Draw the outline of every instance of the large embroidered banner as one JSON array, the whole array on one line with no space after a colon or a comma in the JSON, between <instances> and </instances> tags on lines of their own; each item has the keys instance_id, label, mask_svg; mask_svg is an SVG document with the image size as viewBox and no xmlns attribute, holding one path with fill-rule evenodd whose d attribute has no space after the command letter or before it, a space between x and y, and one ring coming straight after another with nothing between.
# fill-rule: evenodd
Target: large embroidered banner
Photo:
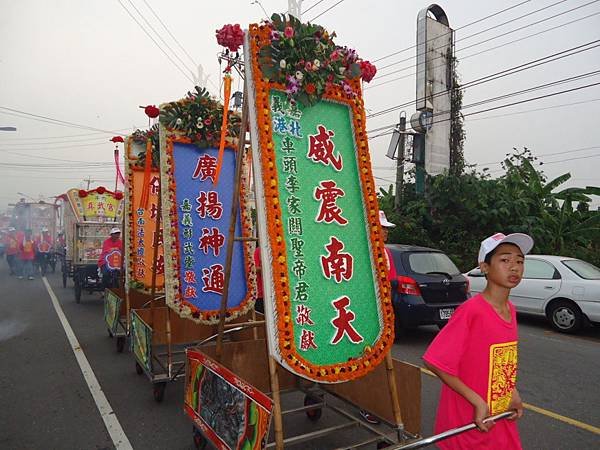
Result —
<instances>
[{"instance_id":1,"label":"large embroidered banner","mask_svg":"<svg viewBox=\"0 0 600 450\"><path fill-rule=\"evenodd\" d=\"M323 78L321 98L315 96L315 84L320 82L313 72L325 62L324 51L331 41L324 42L323 61L295 62L291 42L308 34L313 40L325 37L324 29L311 25L303 25L293 18L286 24L277 15L275 21L262 26L252 25L245 45L246 79L250 89L250 111L257 208L266 312L271 350L280 363L301 376L320 382L341 382L362 376L381 362L393 342L393 317L384 251L379 223L376 190L371 171L360 82L356 79L344 79L342 84L327 83ZM285 76L289 64L298 69Z\"/></svg>"},{"instance_id":2,"label":"large embroidered banner","mask_svg":"<svg viewBox=\"0 0 600 450\"><path fill-rule=\"evenodd\" d=\"M163 191L163 215L165 227L169 232L165 234L166 290L166 303L182 316L203 323L217 323L224 285L227 242L232 204L236 157L236 151L229 146L225 151L218 184L214 184L217 162L218 148L200 148L185 138L178 138L167 134L167 130L161 127L161 171ZM227 305L226 321L232 320L253 306L255 293L255 280L250 277L251 249L247 241L236 241L234 245ZM246 197L247 174L242 182L241 209L237 216L236 236L249 237L251 226Z\"/></svg>"},{"instance_id":3,"label":"large embroidered banner","mask_svg":"<svg viewBox=\"0 0 600 450\"><path fill-rule=\"evenodd\" d=\"M127 173L126 208L127 214L125 240L127 251L127 274L129 285L139 289L147 291L151 289L154 265L154 248L160 189L160 174L157 167L150 167L147 172L142 164L146 151L146 142L136 142L133 136L129 136L126 142ZM163 237L160 231L157 239L158 247L156 266L155 288L157 292L163 291L164 283L164 266Z\"/></svg>"}]
</instances>

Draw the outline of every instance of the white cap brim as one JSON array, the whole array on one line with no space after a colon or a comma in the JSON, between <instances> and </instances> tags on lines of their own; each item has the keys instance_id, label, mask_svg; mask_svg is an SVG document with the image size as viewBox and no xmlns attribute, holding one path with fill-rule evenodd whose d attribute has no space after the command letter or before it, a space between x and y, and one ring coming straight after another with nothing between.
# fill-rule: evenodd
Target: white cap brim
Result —
<instances>
[{"instance_id":1,"label":"white cap brim","mask_svg":"<svg viewBox=\"0 0 600 450\"><path fill-rule=\"evenodd\" d=\"M380 225L387 228L396 227L396 224L390 222L386 220L380 220Z\"/></svg>"},{"instance_id":2,"label":"white cap brim","mask_svg":"<svg viewBox=\"0 0 600 450\"><path fill-rule=\"evenodd\" d=\"M533 238L526 234L522 233L511 233L513 234L506 235L503 239L496 241L496 245L491 248L490 247L484 255L480 251L479 258L479 262L484 262L487 255L500 245L506 243L510 243L518 246L525 256L527 254L533 249L534 243Z\"/></svg>"}]
</instances>

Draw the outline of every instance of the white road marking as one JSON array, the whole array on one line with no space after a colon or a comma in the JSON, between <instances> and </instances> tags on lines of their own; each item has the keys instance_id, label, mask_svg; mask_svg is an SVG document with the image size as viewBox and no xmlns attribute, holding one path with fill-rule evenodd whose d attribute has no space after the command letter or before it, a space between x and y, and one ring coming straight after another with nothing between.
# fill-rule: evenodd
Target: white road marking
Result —
<instances>
[{"instance_id":1,"label":"white road marking","mask_svg":"<svg viewBox=\"0 0 600 450\"><path fill-rule=\"evenodd\" d=\"M57 298L47 280L46 277L41 277L50 296L55 310L62 325L88 387L103 420L107 430L117 450L134 450L128 439L115 414L102 390L102 389L67 319Z\"/></svg>"}]
</instances>

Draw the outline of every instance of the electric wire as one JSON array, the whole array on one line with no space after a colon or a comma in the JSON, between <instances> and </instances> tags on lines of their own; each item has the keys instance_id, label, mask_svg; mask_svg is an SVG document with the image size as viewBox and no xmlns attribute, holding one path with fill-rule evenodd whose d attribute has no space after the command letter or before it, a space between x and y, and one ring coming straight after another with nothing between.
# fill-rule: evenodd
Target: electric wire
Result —
<instances>
[{"instance_id":1,"label":"electric wire","mask_svg":"<svg viewBox=\"0 0 600 450\"><path fill-rule=\"evenodd\" d=\"M139 21L124 5L121 0L117 0L122 7L133 20L137 23L140 28L153 42L159 49L184 76L186 78L194 85L194 81L171 57L158 43L154 38L143 26Z\"/></svg>"},{"instance_id":2,"label":"electric wire","mask_svg":"<svg viewBox=\"0 0 600 450\"><path fill-rule=\"evenodd\" d=\"M326 0L320 0L308 8L304 11L301 13L305 14L307 13L314 8Z\"/></svg>"},{"instance_id":3,"label":"electric wire","mask_svg":"<svg viewBox=\"0 0 600 450\"><path fill-rule=\"evenodd\" d=\"M343 2L345 0L339 0L338 2L333 5L316 16L311 19L310 22L314 21L315 20L323 15Z\"/></svg>"}]
</instances>

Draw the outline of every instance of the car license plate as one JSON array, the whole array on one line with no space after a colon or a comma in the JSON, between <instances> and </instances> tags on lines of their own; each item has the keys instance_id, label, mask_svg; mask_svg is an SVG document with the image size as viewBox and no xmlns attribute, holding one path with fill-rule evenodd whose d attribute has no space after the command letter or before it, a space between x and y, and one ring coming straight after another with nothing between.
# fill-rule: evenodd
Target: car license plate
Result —
<instances>
[{"instance_id":1,"label":"car license plate","mask_svg":"<svg viewBox=\"0 0 600 450\"><path fill-rule=\"evenodd\" d=\"M439 315L440 319L445 320L450 319L450 318L454 311L454 308L443 308L439 310Z\"/></svg>"}]
</instances>

